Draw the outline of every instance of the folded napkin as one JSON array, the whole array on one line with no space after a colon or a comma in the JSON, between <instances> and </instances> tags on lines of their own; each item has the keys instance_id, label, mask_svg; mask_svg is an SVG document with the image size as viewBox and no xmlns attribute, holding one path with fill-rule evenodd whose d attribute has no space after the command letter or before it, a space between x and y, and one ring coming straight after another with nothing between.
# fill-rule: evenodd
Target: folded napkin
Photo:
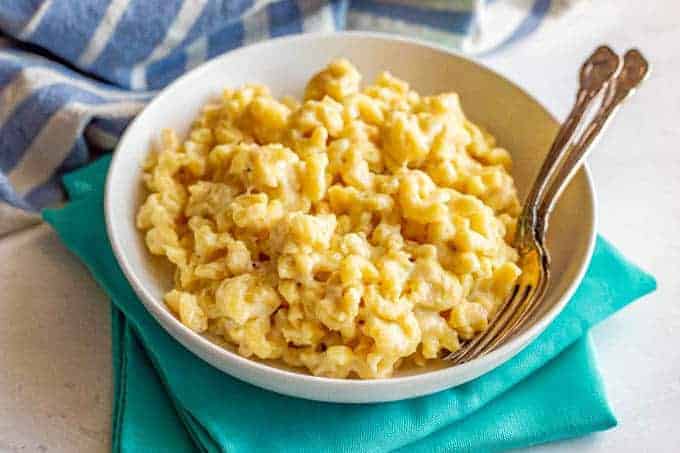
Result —
<instances>
[{"instance_id":1,"label":"folded napkin","mask_svg":"<svg viewBox=\"0 0 680 453\"><path fill-rule=\"evenodd\" d=\"M1 0L0 5L0 236L40 220L39 209L62 201L61 175L85 164L102 151L112 150L125 127L155 93L179 76L206 60L243 45L279 36L307 32L330 32L342 30L366 30L392 33L425 39L473 54L499 48L528 34L539 25L548 12L552 0L533 0L529 2L502 2L486 0L88 0Z\"/></svg>"},{"instance_id":2,"label":"folded napkin","mask_svg":"<svg viewBox=\"0 0 680 453\"><path fill-rule=\"evenodd\" d=\"M506 364L469 383L427 397L391 403L356 405L322 403L282 396L236 380L205 363L170 337L145 310L116 264L105 230L103 210L103 185L109 162L108 156L63 178L70 200L62 209L45 210L43 216L55 229L67 247L81 259L112 300L113 356L115 391L113 426L113 449L117 452L153 451L176 452L194 451L215 452L388 452L461 452L496 451L578 436L617 425L607 402L587 329L629 303L654 290L655 280L626 260L604 239L598 238L595 253L583 282L562 313L537 340Z\"/></svg>"}]
</instances>

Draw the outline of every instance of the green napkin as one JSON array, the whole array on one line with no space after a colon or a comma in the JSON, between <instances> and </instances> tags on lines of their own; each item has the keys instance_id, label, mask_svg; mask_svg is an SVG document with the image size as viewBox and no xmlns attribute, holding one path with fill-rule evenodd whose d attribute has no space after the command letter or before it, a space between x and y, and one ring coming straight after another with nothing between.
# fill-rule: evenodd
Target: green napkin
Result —
<instances>
[{"instance_id":1,"label":"green napkin","mask_svg":"<svg viewBox=\"0 0 680 453\"><path fill-rule=\"evenodd\" d=\"M56 230L68 248L80 257L112 300L113 358L115 385L113 451L291 452L496 451L573 437L615 426L616 421L608 405L587 332L590 327L656 287L654 279L627 261L606 241L600 237L586 277L563 312L538 339L505 365L466 384L427 397L392 403L357 405L330 404L286 397L243 383L209 366L170 337L145 310L118 267L106 235L103 212L103 186L110 159L106 157L85 168L65 176L64 182L71 199L63 208L44 211L44 217Z\"/></svg>"}]
</instances>

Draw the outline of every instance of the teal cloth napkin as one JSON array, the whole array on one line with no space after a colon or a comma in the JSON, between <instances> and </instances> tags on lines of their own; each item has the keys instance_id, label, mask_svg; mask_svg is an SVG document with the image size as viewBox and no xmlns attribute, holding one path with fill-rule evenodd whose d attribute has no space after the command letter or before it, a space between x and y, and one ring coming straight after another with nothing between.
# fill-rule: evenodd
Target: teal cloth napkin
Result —
<instances>
[{"instance_id":1,"label":"teal cloth napkin","mask_svg":"<svg viewBox=\"0 0 680 453\"><path fill-rule=\"evenodd\" d=\"M536 341L506 364L469 383L429 396L400 402L362 405L329 404L282 396L236 380L206 364L170 337L145 310L117 265L106 234L103 211L103 186L110 159L106 157L63 178L71 201L60 209L45 210L43 214L69 249L81 259L112 300L113 358L115 393L113 424L113 450L117 452L157 451L170 452L379 452L462 452L497 451L573 437L616 426L616 420L609 407L596 364L588 331L590 327L656 287L655 280L626 260L604 239L598 238L595 252L584 280L563 312Z\"/></svg>"}]
</instances>

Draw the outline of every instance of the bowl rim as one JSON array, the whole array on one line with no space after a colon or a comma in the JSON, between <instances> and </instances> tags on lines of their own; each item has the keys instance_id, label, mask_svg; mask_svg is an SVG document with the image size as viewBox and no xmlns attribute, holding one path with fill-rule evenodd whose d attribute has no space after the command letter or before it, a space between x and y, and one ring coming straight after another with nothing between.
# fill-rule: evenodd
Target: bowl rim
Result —
<instances>
[{"instance_id":1,"label":"bowl rim","mask_svg":"<svg viewBox=\"0 0 680 453\"><path fill-rule=\"evenodd\" d=\"M583 172L586 182L586 194L592 207L592 218L585 256L571 281L557 302L540 318L519 335L511 339L498 348L483 356L469 362L440 369L402 376L371 379L347 379L326 377L282 369L240 355L213 342L182 324L164 305L162 300L158 301L148 292L127 258L122 241L118 234L116 216L112 214L115 195L112 181L117 170L126 155L118 150L125 149L130 133L140 125L145 112L161 99L172 96L175 87L186 80L208 71L222 59L230 57L242 52L251 52L255 49L278 45L287 41L303 41L331 38L353 37L395 42L424 47L465 60L498 77L528 98L557 125L561 124L546 107L527 91L504 75L476 59L441 45L414 38L378 32L349 31L304 33L284 36L258 42L225 52L210 59L183 74L157 93L126 128L113 153L105 184L104 207L107 234L117 261L128 281L145 307L168 334L203 360L225 373L192 348L200 349L214 357L218 356L255 372L269 373L301 383L332 386L336 390L346 390L384 386L388 383L412 384L427 378L444 378L449 374L473 374L476 368L488 368L482 375L476 375L452 387L485 374L506 362L519 353L527 346L559 315L573 295L583 278L592 258L597 234L598 212L593 179L588 165L585 161L578 173ZM189 348L185 343L190 343L193 347Z\"/></svg>"}]
</instances>

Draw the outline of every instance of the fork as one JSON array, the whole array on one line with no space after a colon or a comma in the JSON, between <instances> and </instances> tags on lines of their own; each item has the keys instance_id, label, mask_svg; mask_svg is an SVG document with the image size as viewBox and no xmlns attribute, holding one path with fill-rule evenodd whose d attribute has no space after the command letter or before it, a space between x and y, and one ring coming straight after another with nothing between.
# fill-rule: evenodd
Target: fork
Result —
<instances>
[{"instance_id":1,"label":"fork","mask_svg":"<svg viewBox=\"0 0 680 453\"><path fill-rule=\"evenodd\" d=\"M601 46L582 64L579 80L579 88L572 110L558 132L528 196L518 222L513 244L519 253L519 262L522 272L509 297L501 305L489 324L488 328L466 343L460 349L443 358L457 364L467 362L491 351L522 328L540 306L550 282L550 256L545 244L549 216L557 200L620 105L646 77L649 71L649 64L638 50L630 49L625 53L622 66L620 57L607 46ZM602 103L591 121L585 128L579 127L597 95L604 92ZM583 128L582 134L577 138L577 132Z\"/></svg>"}]
</instances>

